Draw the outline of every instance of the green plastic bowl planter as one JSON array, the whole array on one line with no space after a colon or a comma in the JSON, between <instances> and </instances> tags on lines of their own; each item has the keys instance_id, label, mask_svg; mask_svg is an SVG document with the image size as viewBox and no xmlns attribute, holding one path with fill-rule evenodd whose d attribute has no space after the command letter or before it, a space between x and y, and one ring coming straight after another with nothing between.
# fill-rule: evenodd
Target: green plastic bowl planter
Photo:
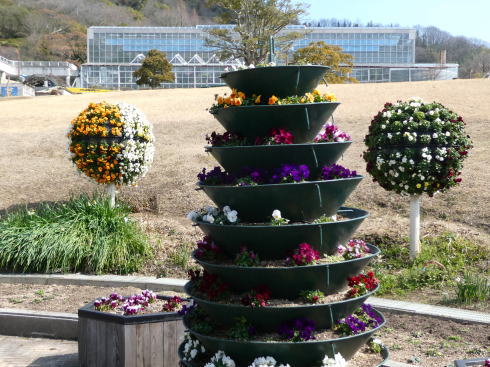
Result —
<instances>
[{"instance_id":1,"label":"green plastic bowl planter","mask_svg":"<svg viewBox=\"0 0 490 367\"><path fill-rule=\"evenodd\" d=\"M239 174L244 167L250 167L264 169L278 168L285 163L285 156L288 164L307 164L311 171L309 177L318 177L324 165L336 163L352 142L347 142L314 143L302 144L266 145L244 146L233 146L213 147L209 146L204 149L208 152L230 173Z\"/></svg>"},{"instance_id":2,"label":"green plastic bowl planter","mask_svg":"<svg viewBox=\"0 0 490 367\"><path fill-rule=\"evenodd\" d=\"M196 297L190 289L190 283L186 283L185 290L204 311L217 323L223 326L230 327L236 324L237 317L245 317L250 324L256 326L259 331L265 331L276 330L281 325L291 320L298 319L306 317L315 322L317 329L324 329L329 328L339 320L352 313L364 303L366 299L375 293L377 289L359 297L326 304L313 304L282 307L251 307L235 304L225 304L211 301Z\"/></svg>"},{"instance_id":3,"label":"green plastic bowl planter","mask_svg":"<svg viewBox=\"0 0 490 367\"><path fill-rule=\"evenodd\" d=\"M305 367L320 366L323 359L326 354L332 357L338 352L347 360L351 359L358 350L368 341L372 334L381 328L385 324L384 317L379 311L374 310L383 320L381 324L376 328L360 334L327 340L315 340L304 342L271 342L249 341L240 341L210 336L201 334L194 331L188 325L184 316L184 323L189 330L204 346L207 351L215 351L222 350L239 365L248 366L247 363L251 363L257 356L272 356L278 361L285 362L295 367Z\"/></svg>"},{"instance_id":4,"label":"green plastic bowl planter","mask_svg":"<svg viewBox=\"0 0 490 367\"><path fill-rule=\"evenodd\" d=\"M223 280L227 282L232 290L238 293L247 291L258 286L264 285L270 288L274 297L279 298L295 299L302 290L320 290L326 294L330 294L340 290L347 286L347 278L357 275L368 265L373 258L379 255L380 251L377 247L369 244L372 253L361 258L334 263L300 266L290 266L269 268L265 267L248 267L229 265L222 265L206 262L193 257L205 270L212 274L218 275Z\"/></svg>"},{"instance_id":5,"label":"green plastic bowl planter","mask_svg":"<svg viewBox=\"0 0 490 367\"><path fill-rule=\"evenodd\" d=\"M188 367L202 367L202 365L198 365L193 361L184 361L183 358L183 354L184 344L185 343L181 344L178 350L179 357L183 366ZM384 366L389 358L389 351L387 347L383 345L382 348L380 355L383 360L382 361L382 362L373 367L384 367ZM248 367L252 361L250 361L250 362L246 364L241 366L237 364L237 367ZM322 365L320 364L316 366L313 367L319 367ZM209 360L210 359L213 354L210 354ZM368 342L369 344L369 341L373 339L372 337ZM265 357L263 356L256 356L259 357ZM372 367L370 366L364 366L367 367ZM279 363L281 362L280 360Z\"/></svg>"},{"instance_id":6,"label":"green plastic bowl planter","mask_svg":"<svg viewBox=\"0 0 490 367\"><path fill-rule=\"evenodd\" d=\"M250 69L246 69L224 73L220 77L230 88L234 88L245 93L248 97L253 94L260 95L264 98L268 98L273 95L280 97L285 97L295 95L303 95L308 92L312 92L320 82L325 74L330 68L325 66L315 65L295 65L291 66L261 67Z\"/></svg>"},{"instance_id":7,"label":"green plastic bowl planter","mask_svg":"<svg viewBox=\"0 0 490 367\"><path fill-rule=\"evenodd\" d=\"M359 175L355 177L321 181L310 181L295 183L268 184L249 186L210 185L200 184L198 185L218 207L222 208L227 205L236 210L241 221L250 222L268 222L274 210L279 209L283 217L295 222L300 221L312 221L323 215L331 216L335 214L339 208L364 177Z\"/></svg>"},{"instance_id":8,"label":"green plastic bowl planter","mask_svg":"<svg viewBox=\"0 0 490 367\"><path fill-rule=\"evenodd\" d=\"M221 108L217 112L214 116L222 125L228 131L236 133L253 140L257 137L262 137L267 136L272 128L282 128L292 133L294 137L294 142L299 144L311 142L320 131L326 122L340 103L336 102L321 102L317 103L276 105L257 105Z\"/></svg>"},{"instance_id":9,"label":"green plastic bowl planter","mask_svg":"<svg viewBox=\"0 0 490 367\"><path fill-rule=\"evenodd\" d=\"M306 242L322 253L332 255L336 252L338 244L343 244L350 239L360 225L368 215L367 211L342 206L337 212L347 219L341 221L313 224L308 223L281 225L282 226L241 224L235 225L220 225L201 221L196 224L205 234L211 236L221 248L223 252L232 258L240 251L240 247L244 245L250 250L254 251L263 259L284 259L301 243Z\"/></svg>"}]
</instances>

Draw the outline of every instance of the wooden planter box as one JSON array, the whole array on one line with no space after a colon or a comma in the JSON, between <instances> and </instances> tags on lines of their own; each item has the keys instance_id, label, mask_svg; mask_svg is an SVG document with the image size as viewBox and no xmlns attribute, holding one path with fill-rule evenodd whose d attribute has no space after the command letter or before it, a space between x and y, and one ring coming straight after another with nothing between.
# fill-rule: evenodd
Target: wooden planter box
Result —
<instances>
[{"instance_id":1,"label":"wooden planter box","mask_svg":"<svg viewBox=\"0 0 490 367\"><path fill-rule=\"evenodd\" d=\"M126 316L96 311L92 302L78 310L78 323L79 335L78 339L79 359L81 367L153 367L157 366L166 367L179 367L178 347L183 340L185 330L181 316L174 312L170 313L153 313L144 315ZM168 297L157 296L162 300Z\"/></svg>"}]
</instances>

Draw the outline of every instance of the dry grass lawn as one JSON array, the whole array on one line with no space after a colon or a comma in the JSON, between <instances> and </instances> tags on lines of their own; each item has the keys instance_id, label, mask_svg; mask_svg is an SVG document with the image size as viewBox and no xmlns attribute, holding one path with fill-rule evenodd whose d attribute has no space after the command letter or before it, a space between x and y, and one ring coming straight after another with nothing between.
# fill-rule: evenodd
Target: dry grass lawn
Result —
<instances>
[{"instance_id":1,"label":"dry grass lawn","mask_svg":"<svg viewBox=\"0 0 490 367\"><path fill-rule=\"evenodd\" d=\"M204 166L211 167L215 163L203 150L205 134L222 128L206 110L212 103L214 94L226 92L226 88L186 89L116 92L86 95L52 96L23 99L0 100L0 209L6 209L29 203L65 200L72 194L94 191L96 185L79 175L68 159L66 134L70 120L91 101L129 102L145 112L154 125L157 140L155 161L149 174L138 187L121 189L122 195L136 206L139 212L136 216L151 230L160 234L156 243L162 257L166 255L164 249L192 241L199 233L183 218L187 212L209 202L203 193L193 191L197 173ZM475 147L465 165L462 184L450 192L423 201L423 235L452 231L490 245L490 80L456 80L451 81L379 84L333 85L327 89L334 92L342 103L335 114L335 123L353 136L355 142L347 152L341 164L365 173L365 165L360 155L364 149L363 140L372 117L386 102L418 96L428 101L439 101L462 115L467 123L467 131L473 138ZM370 210L371 216L360 229L361 234L406 236L408 223L408 199L384 191L367 176L346 204Z\"/></svg>"}]
</instances>

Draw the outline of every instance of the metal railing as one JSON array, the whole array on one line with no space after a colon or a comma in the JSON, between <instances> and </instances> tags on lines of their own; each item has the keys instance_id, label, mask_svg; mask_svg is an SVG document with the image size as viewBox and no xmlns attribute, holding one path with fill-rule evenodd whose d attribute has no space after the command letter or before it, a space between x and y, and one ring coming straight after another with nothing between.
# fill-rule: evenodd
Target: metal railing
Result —
<instances>
[{"instance_id":1,"label":"metal railing","mask_svg":"<svg viewBox=\"0 0 490 367\"><path fill-rule=\"evenodd\" d=\"M0 62L14 66L15 65L15 61L11 60L8 59L2 56L0 56Z\"/></svg>"}]
</instances>

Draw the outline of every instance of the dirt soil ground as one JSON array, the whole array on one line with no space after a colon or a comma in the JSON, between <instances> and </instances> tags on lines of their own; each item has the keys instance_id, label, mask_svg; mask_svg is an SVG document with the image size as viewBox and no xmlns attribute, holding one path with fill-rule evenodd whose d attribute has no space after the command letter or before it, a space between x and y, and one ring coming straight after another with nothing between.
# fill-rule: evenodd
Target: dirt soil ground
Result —
<instances>
[{"instance_id":1,"label":"dirt soil ground","mask_svg":"<svg viewBox=\"0 0 490 367\"><path fill-rule=\"evenodd\" d=\"M27 204L65 200L72 194L94 191L98 186L79 175L68 159L66 134L71 120L92 101L127 102L133 104L146 113L153 123L156 137L156 153L153 166L148 175L135 187L121 189L120 195L132 203L137 209L135 216L152 236L152 241L158 256L140 272L145 274L173 276L184 276L177 271L179 266L162 268L162 263L177 249L186 248L202 234L184 218L187 212L211 203L203 193L194 191L197 173L204 167L214 167L215 161L203 150L205 134L223 129L206 110L213 102L214 94L228 92L227 88L204 89L179 89L115 92L86 95L50 96L25 99L1 99L0 105L0 211ZM334 92L342 103L335 113L335 123L354 137L354 142L340 163L345 166L365 174L365 164L360 156L364 148L363 140L373 115L387 102L419 96L428 101L436 100L461 114L466 120L468 133L472 136L475 146L466 162L461 185L446 193L423 199L422 235L438 234L450 230L490 247L490 170L486 169L490 160L490 80L454 80L446 81L399 83L332 85L327 90ZM369 210L370 216L358 230L358 236L373 235L392 237L406 237L408 229L408 199L384 191L367 176L345 204ZM174 263L183 262L177 258Z\"/></svg>"},{"instance_id":2,"label":"dirt soil ground","mask_svg":"<svg viewBox=\"0 0 490 367\"><path fill-rule=\"evenodd\" d=\"M141 289L132 287L119 287L121 288L66 285L62 286L58 285L44 285L14 284L0 283L0 308L23 309L42 311L76 313L79 308L96 299L109 296L112 292L127 296L141 293ZM172 296L176 295L187 297L185 294L168 291L156 293L160 295Z\"/></svg>"},{"instance_id":3,"label":"dirt soil ground","mask_svg":"<svg viewBox=\"0 0 490 367\"><path fill-rule=\"evenodd\" d=\"M385 327L379 331L377 336L390 348L390 358L396 361L410 363L426 367L435 367L448 366L456 359L475 358L490 355L490 335L488 331L488 325L462 323L434 318L410 315L386 313L387 323ZM76 313L78 308L93 300L114 292L126 295L140 293L140 289L130 287L124 288L93 287L87 286L70 286L10 284L0 283L0 308L10 308L60 312ZM364 353L356 357L356 362L353 366L374 365L366 362L373 359L372 355ZM164 292L165 295L174 295L179 293L171 292Z\"/></svg>"}]
</instances>

